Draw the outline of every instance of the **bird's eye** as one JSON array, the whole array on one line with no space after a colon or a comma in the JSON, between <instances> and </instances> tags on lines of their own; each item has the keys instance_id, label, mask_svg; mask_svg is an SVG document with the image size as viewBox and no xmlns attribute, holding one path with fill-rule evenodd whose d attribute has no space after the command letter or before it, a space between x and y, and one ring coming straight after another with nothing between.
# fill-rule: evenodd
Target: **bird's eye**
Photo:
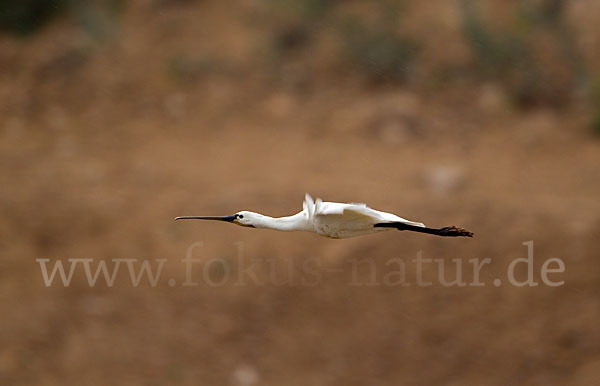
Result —
<instances>
[{"instance_id":1,"label":"bird's eye","mask_svg":"<svg viewBox=\"0 0 600 386\"><path fill-rule=\"evenodd\" d=\"M239 218L243 218L245 216L241 215L238 215Z\"/></svg>"}]
</instances>

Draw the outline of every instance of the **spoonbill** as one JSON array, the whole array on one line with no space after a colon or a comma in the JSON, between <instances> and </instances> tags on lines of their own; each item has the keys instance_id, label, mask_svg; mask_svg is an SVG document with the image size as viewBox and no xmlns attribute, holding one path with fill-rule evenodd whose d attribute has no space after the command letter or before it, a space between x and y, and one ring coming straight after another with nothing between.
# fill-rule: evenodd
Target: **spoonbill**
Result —
<instances>
[{"instance_id":1,"label":"spoonbill","mask_svg":"<svg viewBox=\"0 0 600 386\"><path fill-rule=\"evenodd\" d=\"M176 217L175 220L192 219L225 221L241 226L256 228L263 228L284 231L304 231L313 232L325 237L334 238L347 238L376 233L393 229L404 231L405 230L441 236L454 237L459 236L472 237L473 233L464 229L453 226L438 228L428 228L423 223L410 221L393 214L372 209L361 203L346 203L324 202L319 198L315 201L306 193L303 205L303 210L294 215L276 218L249 211L241 211L229 216L188 216Z\"/></svg>"}]
</instances>

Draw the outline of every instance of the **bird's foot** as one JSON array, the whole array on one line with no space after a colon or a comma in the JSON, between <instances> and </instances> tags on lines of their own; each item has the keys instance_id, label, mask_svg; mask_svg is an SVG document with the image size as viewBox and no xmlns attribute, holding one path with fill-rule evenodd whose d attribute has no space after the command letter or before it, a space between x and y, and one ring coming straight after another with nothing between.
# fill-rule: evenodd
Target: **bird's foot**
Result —
<instances>
[{"instance_id":1,"label":"bird's foot","mask_svg":"<svg viewBox=\"0 0 600 386\"><path fill-rule=\"evenodd\" d=\"M449 227L444 227L439 229L439 235L442 236L456 237L460 236L465 237L473 237L473 233L462 228L460 228L453 226L447 226Z\"/></svg>"}]
</instances>

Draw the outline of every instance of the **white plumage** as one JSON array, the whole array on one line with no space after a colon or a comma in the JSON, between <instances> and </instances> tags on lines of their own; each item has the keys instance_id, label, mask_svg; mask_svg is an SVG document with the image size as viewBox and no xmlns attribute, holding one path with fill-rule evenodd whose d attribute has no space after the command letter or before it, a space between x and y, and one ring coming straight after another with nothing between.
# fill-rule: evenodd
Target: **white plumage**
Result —
<instances>
[{"instance_id":1,"label":"white plumage","mask_svg":"<svg viewBox=\"0 0 600 386\"><path fill-rule=\"evenodd\" d=\"M423 223L416 222L404 219L394 214L371 209L365 203L344 203L324 202L318 198L314 204L310 195L306 194L303 206L304 212L308 212L309 221L314 225L315 232L323 236L334 238L345 238L374 233L388 230L391 228L378 227L374 227L375 224L384 223L392 223L397 222L419 227L426 227ZM314 207L314 211L310 210Z\"/></svg>"},{"instance_id":2,"label":"white plumage","mask_svg":"<svg viewBox=\"0 0 600 386\"><path fill-rule=\"evenodd\" d=\"M313 201L310 195L306 194L303 204L303 210L294 215L290 216L275 218L248 211L241 211L233 215L217 217L193 216L178 217L175 219L192 219L215 220L231 222L237 225L258 228L264 228L282 231L304 231L313 232L325 237L336 238L346 238L386 231L392 229L407 230L443 236L464 236L471 237L472 233L463 229L455 227L433 228L428 228L422 223L408 220L393 214L372 209L361 203L344 203L324 202L320 199Z\"/></svg>"}]
</instances>

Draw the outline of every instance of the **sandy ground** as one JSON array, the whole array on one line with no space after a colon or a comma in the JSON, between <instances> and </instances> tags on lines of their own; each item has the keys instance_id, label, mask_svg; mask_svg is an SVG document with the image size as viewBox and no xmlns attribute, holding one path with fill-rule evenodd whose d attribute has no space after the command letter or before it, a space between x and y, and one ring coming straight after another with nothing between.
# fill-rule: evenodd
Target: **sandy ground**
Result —
<instances>
[{"instance_id":1,"label":"sandy ground","mask_svg":"<svg viewBox=\"0 0 600 386\"><path fill-rule=\"evenodd\" d=\"M0 383L7 385L179 384L184 385L594 385L600 378L600 262L598 254L600 243L600 143L586 124L586 107L577 104L558 110L543 107L522 111L510 106L500 88L492 84L428 91L410 86L370 87L348 75L319 78L301 90L276 83L254 70L254 40L263 35L254 23L237 23L226 8L211 2L183 3L174 6L140 5L125 10L118 36L97 44L67 20L59 20L34 37L1 39L0 236ZM332 240L305 233L278 233L223 224L173 222L174 215L227 215L244 208L280 217L299 210L305 192L333 201L359 202L434 226L459 225L475 232L474 239L450 239L392 231L350 240ZM56 282L46 288L38 259L65 262L79 258L93 259L92 265L113 259L146 259L154 270L166 258L156 287L145 279L135 288L123 264L111 288L101 280L91 288L81 267L76 269L69 287ZM484 286L443 286L438 279L438 264L425 264L424 275L433 285L417 286L416 256L446 261L442 272L449 281L456 273L454 258L462 263L465 282L472 281L471 259L492 259L480 273ZM218 53L233 66L176 80L168 64L182 52ZM526 241L534 241L534 287L514 287L507 282L507 268L514 259L527 257ZM552 288L541 282L540 269L549 258L561 258L566 270L548 277L565 284ZM186 250L201 241L191 254L201 260L191 271L199 286L184 286ZM394 258L405 262L407 286L388 284ZM521 264L516 277L523 279L527 272Z\"/></svg>"}]
</instances>

